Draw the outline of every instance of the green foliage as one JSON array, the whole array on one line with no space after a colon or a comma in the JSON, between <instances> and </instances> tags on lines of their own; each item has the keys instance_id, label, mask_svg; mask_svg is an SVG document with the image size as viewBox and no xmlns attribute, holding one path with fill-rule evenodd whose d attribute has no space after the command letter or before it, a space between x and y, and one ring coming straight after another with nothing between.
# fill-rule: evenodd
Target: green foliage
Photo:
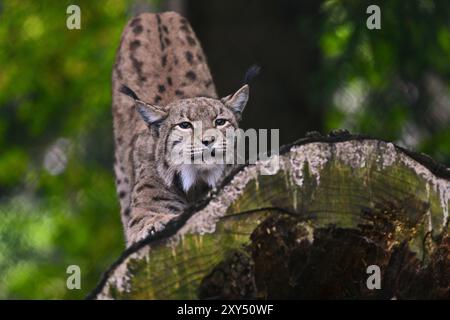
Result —
<instances>
[{"instance_id":1,"label":"green foliage","mask_svg":"<svg viewBox=\"0 0 450 320\"><path fill-rule=\"evenodd\" d=\"M0 139L0 268L0 298L83 298L96 283L101 274L123 249L123 239L112 171L112 128L110 83L113 61L123 27L128 19L129 2L125 1L78 1L81 11L81 30L66 29L67 7L73 1L2 1L0 11ZM80 265L82 273L82 290L66 290L66 267L72 264ZM58 142L62 138L67 146L63 149ZM51 154L49 164L44 165ZM59 169L51 173L54 166Z\"/></svg>"},{"instance_id":2,"label":"green foliage","mask_svg":"<svg viewBox=\"0 0 450 320\"><path fill-rule=\"evenodd\" d=\"M325 114L325 129L329 130L339 127L344 127L356 132L395 141L408 147L427 152L437 160L450 164L450 142L449 138L450 118L450 64L448 63L450 55L450 4L446 1L384 1L378 4L381 10L381 30L370 30L365 27L367 18L366 9L373 2L367 1L342 1L326 0L322 6L326 19L320 39L320 45L323 53L325 68L322 75L326 88L325 96L329 97Z\"/></svg>"}]
</instances>

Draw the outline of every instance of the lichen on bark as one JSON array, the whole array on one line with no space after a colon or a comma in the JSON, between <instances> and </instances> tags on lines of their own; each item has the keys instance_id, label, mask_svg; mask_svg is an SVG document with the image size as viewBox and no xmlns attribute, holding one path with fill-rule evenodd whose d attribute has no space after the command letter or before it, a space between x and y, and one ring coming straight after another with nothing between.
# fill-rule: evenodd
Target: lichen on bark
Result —
<instances>
[{"instance_id":1,"label":"lichen on bark","mask_svg":"<svg viewBox=\"0 0 450 320\"><path fill-rule=\"evenodd\" d=\"M218 190L186 212L181 219L168 226L164 232L148 238L127 250L105 275L90 297L99 299L252 298L448 298L450 294L450 243L448 229L448 204L450 196L450 171L429 159L380 140L345 135L304 139L283 148L276 160L280 164L274 169L269 166L271 160L241 167L230 176ZM366 267L374 263L382 269L382 289L373 291L366 287ZM271 175L261 173L271 171Z\"/></svg>"}]
</instances>

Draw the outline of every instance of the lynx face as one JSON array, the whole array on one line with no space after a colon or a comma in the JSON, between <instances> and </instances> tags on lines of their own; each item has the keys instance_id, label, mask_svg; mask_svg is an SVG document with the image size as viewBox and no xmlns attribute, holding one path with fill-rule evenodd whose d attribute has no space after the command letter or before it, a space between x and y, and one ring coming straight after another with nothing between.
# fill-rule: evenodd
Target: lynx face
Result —
<instances>
[{"instance_id":1,"label":"lynx face","mask_svg":"<svg viewBox=\"0 0 450 320\"><path fill-rule=\"evenodd\" d=\"M137 109L142 118L153 132L156 139L155 155L158 173L169 188L173 184L175 176L179 174L183 189L186 193L201 180L213 188L223 175L225 167L227 153L230 148L234 148L234 139L230 139L230 133L237 129L240 118L248 99L249 90L246 84L236 92L222 99L217 99L201 97L177 100L163 107L149 104L142 101L128 88L122 88L122 92L134 98L136 102Z\"/></svg>"}]
</instances>

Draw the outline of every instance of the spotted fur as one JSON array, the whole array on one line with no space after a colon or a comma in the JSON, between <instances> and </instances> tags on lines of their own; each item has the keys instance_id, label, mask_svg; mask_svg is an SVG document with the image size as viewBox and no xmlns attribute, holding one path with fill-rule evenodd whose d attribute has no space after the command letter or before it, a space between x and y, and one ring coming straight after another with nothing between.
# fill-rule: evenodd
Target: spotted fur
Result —
<instances>
[{"instance_id":1,"label":"spotted fur","mask_svg":"<svg viewBox=\"0 0 450 320\"><path fill-rule=\"evenodd\" d=\"M180 128L179 124L184 121L201 124L204 132L208 129L221 130L228 126L236 128L241 114L248 98L248 85L244 86L234 94L218 100L213 81L202 49L197 38L186 19L173 12L156 14L144 13L131 20L123 32L114 67L112 84L115 145L115 169L117 192L120 200L122 221L128 246L145 237L150 233L162 229L170 221L178 217L197 195L214 186L224 174L225 166L217 164L210 165L175 165L168 155L180 141L180 136L191 134L193 139L188 147L195 151L199 148L197 142L204 143L205 136L197 137L192 133ZM218 117L226 119L226 125L219 129L214 123Z\"/></svg>"}]
</instances>

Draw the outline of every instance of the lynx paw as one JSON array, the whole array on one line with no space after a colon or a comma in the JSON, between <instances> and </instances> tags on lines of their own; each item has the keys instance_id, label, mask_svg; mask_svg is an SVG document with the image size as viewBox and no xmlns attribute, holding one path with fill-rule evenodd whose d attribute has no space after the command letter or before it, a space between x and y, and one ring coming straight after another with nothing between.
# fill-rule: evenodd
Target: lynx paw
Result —
<instances>
[{"instance_id":1,"label":"lynx paw","mask_svg":"<svg viewBox=\"0 0 450 320\"><path fill-rule=\"evenodd\" d=\"M136 212L132 219L130 219L128 226L127 235L128 241L128 245L146 238L150 235L154 234L165 229L166 225L170 222L176 219L179 215L169 214L162 214L148 213L144 214L140 212Z\"/></svg>"}]
</instances>

